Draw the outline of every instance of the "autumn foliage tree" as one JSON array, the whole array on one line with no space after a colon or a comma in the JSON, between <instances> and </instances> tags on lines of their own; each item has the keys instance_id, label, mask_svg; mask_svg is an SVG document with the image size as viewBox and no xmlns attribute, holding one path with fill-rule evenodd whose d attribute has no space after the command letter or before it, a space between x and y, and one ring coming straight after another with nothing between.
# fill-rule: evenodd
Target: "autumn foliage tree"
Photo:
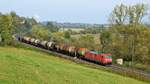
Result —
<instances>
[{"instance_id":1,"label":"autumn foliage tree","mask_svg":"<svg viewBox=\"0 0 150 84\"><path fill-rule=\"evenodd\" d=\"M31 31L30 35L35 38L39 38L38 39L40 38L42 40L50 40L51 38L51 32L43 26L41 25L34 25L31 30Z\"/></svg>"},{"instance_id":2,"label":"autumn foliage tree","mask_svg":"<svg viewBox=\"0 0 150 84\"><path fill-rule=\"evenodd\" d=\"M12 37L12 33L13 27L12 20L13 20L11 15L7 14L8 15L2 15L0 18L0 32L2 40L3 43L7 44L11 44L13 38Z\"/></svg>"},{"instance_id":3,"label":"autumn foliage tree","mask_svg":"<svg viewBox=\"0 0 150 84\"><path fill-rule=\"evenodd\" d=\"M105 47L113 53L115 59L120 58L122 58L127 61L132 61L133 63L137 63L150 64L150 49L149 45L150 45L148 41L150 41L149 37L150 33L150 30L148 25L143 24L142 20L147 16L148 12L148 5L146 4L138 4L129 6L121 4L122 5L117 5L112 12L109 20L111 24L111 28L107 31L101 33L101 39L102 39L107 42L108 38L107 34L109 34L111 40L108 42L112 42L108 45L108 43ZM103 43L107 43L102 41L101 45L105 46L104 45Z\"/></svg>"}]
</instances>

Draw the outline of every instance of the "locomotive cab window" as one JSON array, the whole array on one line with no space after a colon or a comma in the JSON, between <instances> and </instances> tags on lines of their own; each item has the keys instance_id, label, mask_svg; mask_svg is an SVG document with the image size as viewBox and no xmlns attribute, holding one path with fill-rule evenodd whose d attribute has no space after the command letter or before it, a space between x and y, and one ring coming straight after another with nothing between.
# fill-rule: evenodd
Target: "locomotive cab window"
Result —
<instances>
[{"instance_id":1,"label":"locomotive cab window","mask_svg":"<svg viewBox=\"0 0 150 84\"><path fill-rule=\"evenodd\" d=\"M113 57L111 56L107 56L104 58L108 58L111 59Z\"/></svg>"}]
</instances>

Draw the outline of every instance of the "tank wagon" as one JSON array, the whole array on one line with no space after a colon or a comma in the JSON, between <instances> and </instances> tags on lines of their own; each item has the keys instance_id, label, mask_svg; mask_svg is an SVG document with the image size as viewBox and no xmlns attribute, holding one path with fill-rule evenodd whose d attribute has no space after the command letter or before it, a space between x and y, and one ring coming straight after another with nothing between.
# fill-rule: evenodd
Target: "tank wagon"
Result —
<instances>
[{"instance_id":1,"label":"tank wagon","mask_svg":"<svg viewBox=\"0 0 150 84\"><path fill-rule=\"evenodd\" d=\"M107 53L103 53L95 51L91 51L86 48L79 48L75 46L70 45L61 43L62 44L55 43L57 42L49 41L44 41L37 39L29 37L18 37L18 40L22 42L36 46L42 48L53 51L69 55L70 56L75 57L81 59L85 59L96 62L97 63L104 65L111 64L112 62L112 54Z\"/></svg>"},{"instance_id":2,"label":"tank wagon","mask_svg":"<svg viewBox=\"0 0 150 84\"><path fill-rule=\"evenodd\" d=\"M40 42L39 38L38 40L37 38L34 42L34 45L38 47L38 46Z\"/></svg>"}]
</instances>

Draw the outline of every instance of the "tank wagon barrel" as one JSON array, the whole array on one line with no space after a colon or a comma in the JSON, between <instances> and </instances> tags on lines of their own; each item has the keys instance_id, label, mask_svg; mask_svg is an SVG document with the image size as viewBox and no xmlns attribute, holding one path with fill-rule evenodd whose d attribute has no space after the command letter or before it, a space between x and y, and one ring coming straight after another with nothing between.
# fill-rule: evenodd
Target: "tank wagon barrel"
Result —
<instances>
[{"instance_id":1,"label":"tank wagon barrel","mask_svg":"<svg viewBox=\"0 0 150 84\"><path fill-rule=\"evenodd\" d=\"M39 45L40 41L41 40L37 39L34 41L34 45L37 46Z\"/></svg>"},{"instance_id":2,"label":"tank wagon barrel","mask_svg":"<svg viewBox=\"0 0 150 84\"><path fill-rule=\"evenodd\" d=\"M28 37L23 37L23 42L28 43L30 42L28 41L32 38Z\"/></svg>"},{"instance_id":3,"label":"tank wagon barrel","mask_svg":"<svg viewBox=\"0 0 150 84\"><path fill-rule=\"evenodd\" d=\"M29 41L30 44L34 45L34 41L37 39L31 38Z\"/></svg>"},{"instance_id":4,"label":"tank wagon barrel","mask_svg":"<svg viewBox=\"0 0 150 84\"><path fill-rule=\"evenodd\" d=\"M46 46L48 42L49 41L42 41L39 43L40 47L45 48L47 48L47 46Z\"/></svg>"}]
</instances>

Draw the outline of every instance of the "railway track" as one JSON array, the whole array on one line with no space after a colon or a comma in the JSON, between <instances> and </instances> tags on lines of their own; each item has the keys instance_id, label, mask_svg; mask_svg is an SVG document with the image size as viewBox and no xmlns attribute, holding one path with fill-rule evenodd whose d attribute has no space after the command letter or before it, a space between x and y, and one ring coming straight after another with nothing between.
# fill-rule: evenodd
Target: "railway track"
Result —
<instances>
[{"instance_id":1,"label":"railway track","mask_svg":"<svg viewBox=\"0 0 150 84\"><path fill-rule=\"evenodd\" d=\"M120 71L118 70L123 71L124 71L128 73L134 73L145 77L149 77L150 79L150 72L142 71L144 70L139 70L132 68L122 67L118 65L113 65L115 64L112 65L108 68L114 69L112 70Z\"/></svg>"},{"instance_id":2,"label":"railway track","mask_svg":"<svg viewBox=\"0 0 150 84\"><path fill-rule=\"evenodd\" d=\"M30 44L25 43L21 42L21 43L25 45L30 46L44 52L49 53L55 55L56 55L61 58L66 59L73 61L77 63L84 64L88 65L93 68L102 69L117 73L122 75L129 76L135 78L137 78L141 80L145 80L149 82L150 82L150 72L146 72L144 71L131 68L124 67L116 65L113 64L113 65L102 66L102 65L97 64L86 61L88 60L79 59L72 57L68 55L63 54L58 52L52 51L42 48L37 47Z\"/></svg>"}]
</instances>

